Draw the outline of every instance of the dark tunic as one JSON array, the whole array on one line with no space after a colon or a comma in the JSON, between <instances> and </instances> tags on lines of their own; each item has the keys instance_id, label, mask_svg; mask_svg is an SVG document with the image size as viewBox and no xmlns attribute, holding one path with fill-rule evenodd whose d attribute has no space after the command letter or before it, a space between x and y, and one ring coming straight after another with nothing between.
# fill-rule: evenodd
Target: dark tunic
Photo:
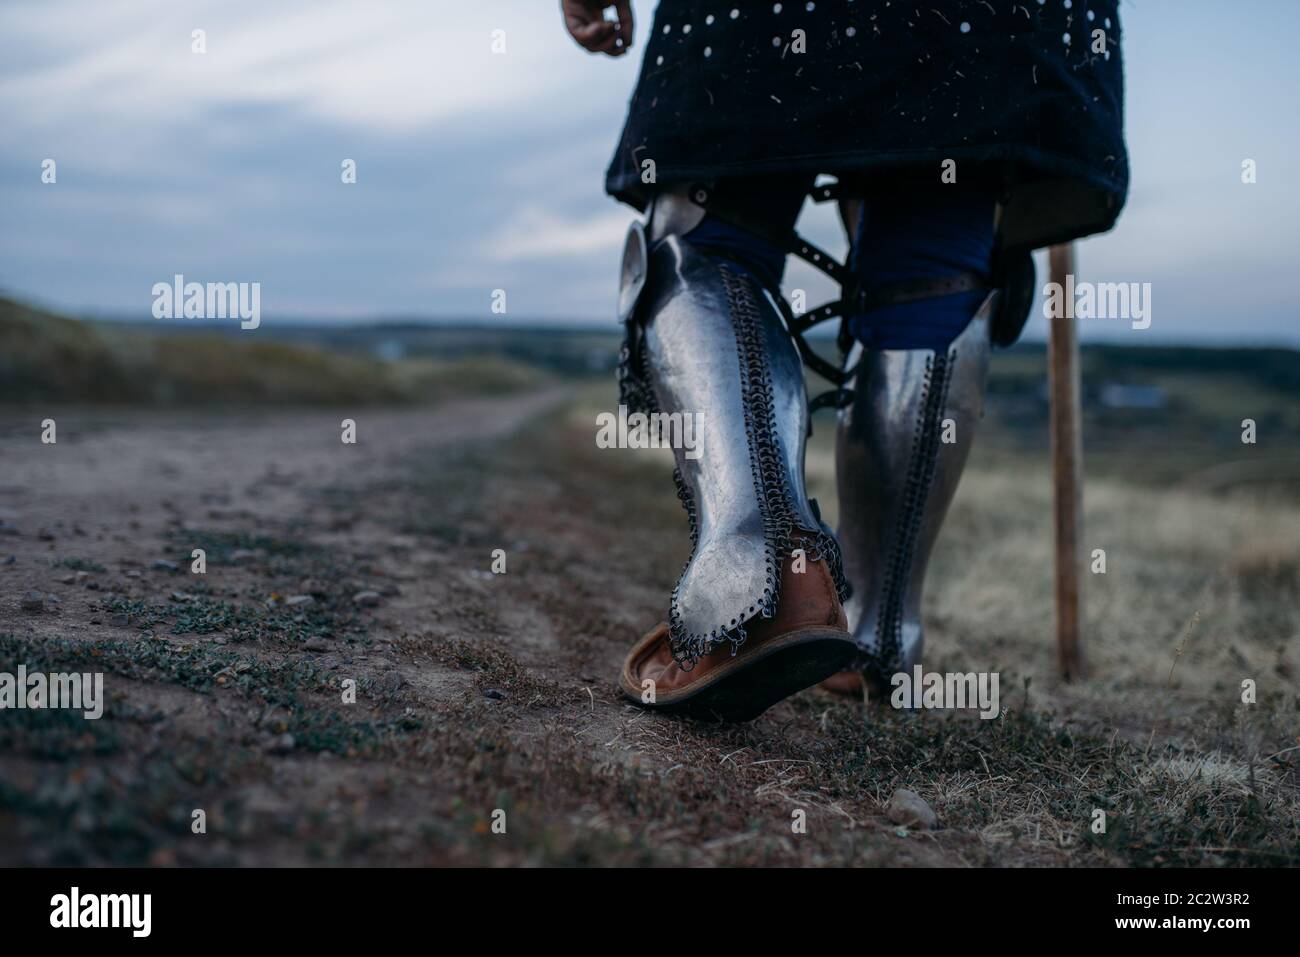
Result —
<instances>
[{"instance_id":1,"label":"dark tunic","mask_svg":"<svg viewBox=\"0 0 1300 957\"><path fill-rule=\"evenodd\" d=\"M1002 240L1007 247L1038 247L1109 229L1128 193L1128 163L1123 137L1123 83L1116 0L784 0L776 2L662 0L646 39L643 64L619 145L607 173L607 191L641 209L655 186L644 181L650 159L657 184L773 172L830 173L878 185L904 175L939 184L942 161L955 159L958 184L991 177L1004 197Z\"/></svg>"}]
</instances>

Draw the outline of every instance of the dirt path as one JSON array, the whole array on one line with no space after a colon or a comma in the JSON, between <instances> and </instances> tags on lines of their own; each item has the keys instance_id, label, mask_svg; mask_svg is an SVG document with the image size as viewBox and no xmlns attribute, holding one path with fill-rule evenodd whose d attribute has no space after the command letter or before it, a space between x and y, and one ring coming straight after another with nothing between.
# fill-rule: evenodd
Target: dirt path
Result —
<instances>
[{"instance_id":1,"label":"dirt path","mask_svg":"<svg viewBox=\"0 0 1300 957\"><path fill-rule=\"evenodd\" d=\"M39 415L0 420L0 669L104 671L108 704L102 721L50 710L0 712L0 863L157 863L1041 864L1203 862L1279 863L1297 848L1294 770L1243 764L1295 731L1282 700L1248 730L1259 739L1252 752L1232 752L1246 734L1143 750L1028 707L1027 694L1006 689L1001 720L866 708L811 690L744 727L715 727L650 716L620 701L614 679L623 650L659 616L689 546L664 462L594 447L589 409L568 389L424 409L356 413L358 444L340 442L340 412L243 415L58 414L58 445L38 444ZM898 786L918 790L940 815L938 830L912 831L890 822L883 807ZM991 625L962 621L972 648L1004 642L1001 611ZM1098 807L1115 816L1106 836L1088 830ZM1108 693L1109 728L1124 720L1124 700ZM1229 707L1196 719L1232 729ZM191 549L206 550L207 573L190 573ZM940 616L938 648L953 627ZM1200 724L1171 729L1195 738Z\"/></svg>"},{"instance_id":2,"label":"dirt path","mask_svg":"<svg viewBox=\"0 0 1300 957\"><path fill-rule=\"evenodd\" d=\"M171 413L78 411L30 414L21 418L11 411L0 418L0 520L31 530L81 527L83 537L120 534L120 513L133 513L145 533L174 516L200 515L215 505L231 506L248 518L279 515L301 506L305 489L325 487L344 478L359 485L391 475L414 451L499 438L561 400L560 391L536 395L461 401L442 408L321 412L299 411L185 416ZM49 415L55 417L57 443L40 444L41 421ZM348 417L356 422L356 444L343 444L341 422Z\"/></svg>"}]
</instances>

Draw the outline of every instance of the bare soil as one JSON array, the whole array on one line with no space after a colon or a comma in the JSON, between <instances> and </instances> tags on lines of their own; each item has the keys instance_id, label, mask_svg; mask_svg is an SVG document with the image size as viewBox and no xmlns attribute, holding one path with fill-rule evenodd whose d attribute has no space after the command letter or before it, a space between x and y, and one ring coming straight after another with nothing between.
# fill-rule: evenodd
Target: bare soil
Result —
<instances>
[{"instance_id":1,"label":"bare soil","mask_svg":"<svg viewBox=\"0 0 1300 957\"><path fill-rule=\"evenodd\" d=\"M0 711L0 864L1164 865L1291 864L1300 861L1296 620L1296 508L1102 482L1090 490L1090 527L1105 542L1113 570L1089 583L1090 680L1067 687L1053 677L1047 503L1030 466L975 460L944 535L926 602L933 669L1001 671L1002 716L986 722L966 713L905 712L808 690L745 726L713 726L651 715L619 699L615 676L624 650L659 619L689 546L665 461L655 454L596 449L591 392L558 390L356 415L357 444L340 442L342 412L5 412L0 425L0 670L103 671L108 704L97 722L68 711ZM936 829L902 828L884 810L897 788L915 790L939 815ZM819 426L809 477L826 511L834 513L825 426ZM58 444L40 444L40 419L57 419ZM206 574L191 573L192 549L206 550ZM1242 703L1241 679L1256 681L1258 701Z\"/></svg>"}]
</instances>

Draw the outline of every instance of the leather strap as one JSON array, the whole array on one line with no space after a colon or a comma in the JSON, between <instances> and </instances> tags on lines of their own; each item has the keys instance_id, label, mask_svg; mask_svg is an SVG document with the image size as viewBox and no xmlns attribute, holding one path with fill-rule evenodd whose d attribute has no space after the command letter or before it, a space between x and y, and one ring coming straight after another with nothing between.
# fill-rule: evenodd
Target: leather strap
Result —
<instances>
[{"instance_id":1,"label":"leather strap","mask_svg":"<svg viewBox=\"0 0 1300 957\"><path fill-rule=\"evenodd\" d=\"M943 277L903 281L860 290L857 299L853 304L853 314L863 314L883 306L945 296L963 292L988 289L988 285L984 277L977 272L965 272Z\"/></svg>"}]
</instances>

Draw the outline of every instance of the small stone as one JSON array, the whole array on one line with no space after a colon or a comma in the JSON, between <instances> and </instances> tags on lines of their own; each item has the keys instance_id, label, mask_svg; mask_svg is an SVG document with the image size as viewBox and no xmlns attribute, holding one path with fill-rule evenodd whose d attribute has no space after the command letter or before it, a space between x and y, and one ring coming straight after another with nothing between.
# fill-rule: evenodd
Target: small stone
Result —
<instances>
[{"instance_id":1,"label":"small stone","mask_svg":"<svg viewBox=\"0 0 1300 957\"><path fill-rule=\"evenodd\" d=\"M125 577L133 579L137 579L141 578L141 572L133 569L125 572Z\"/></svg>"},{"instance_id":2,"label":"small stone","mask_svg":"<svg viewBox=\"0 0 1300 957\"><path fill-rule=\"evenodd\" d=\"M255 550L245 549L235 549L230 553L230 558L233 563L239 563L254 558L256 554Z\"/></svg>"},{"instance_id":3,"label":"small stone","mask_svg":"<svg viewBox=\"0 0 1300 957\"><path fill-rule=\"evenodd\" d=\"M379 592L371 590L356 593L353 597L353 601L357 604L363 607L374 607L379 605L381 600L381 596Z\"/></svg>"},{"instance_id":4,"label":"small stone","mask_svg":"<svg viewBox=\"0 0 1300 957\"><path fill-rule=\"evenodd\" d=\"M400 595L401 591L400 587L392 583L386 583L379 589L382 595L391 597Z\"/></svg>"},{"instance_id":5,"label":"small stone","mask_svg":"<svg viewBox=\"0 0 1300 957\"><path fill-rule=\"evenodd\" d=\"M307 650L312 651L326 651L330 650L330 644L324 639L320 637L312 637L305 642L303 647Z\"/></svg>"},{"instance_id":6,"label":"small stone","mask_svg":"<svg viewBox=\"0 0 1300 957\"><path fill-rule=\"evenodd\" d=\"M157 571L175 572L179 571L179 565L175 562L164 559L157 559L151 565L151 569Z\"/></svg>"},{"instance_id":7,"label":"small stone","mask_svg":"<svg viewBox=\"0 0 1300 957\"><path fill-rule=\"evenodd\" d=\"M44 610L45 605L44 596L40 591L34 590L29 590L23 597L20 604L23 611L32 612L40 612Z\"/></svg>"},{"instance_id":8,"label":"small stone","mask_svg":"<svg viewBox=\"0 0 1300 957\"><path fill-rule=\"evenodd\" d=\"M296 746L296 740L291 733L286 732L274 738L268 746L268 750L272 753L277 754L286 754L292 752Z\"/></svg>"},{"instance_id":9,"label":"small stone","mask_svg":"<svg viewBox=\"0 0 1300 957\"><path fill-rule=\"evenodd\" d=\"M484 697L495 700L504 700L508 697L505 692L499 689L493 688L488 688L483 691Z\"/></svg>"},{"instance_id":10,"label":"small stone","mask_svg":"<svg viewBox=\"0 0 1300 957\"><path fill-rule=\"evenodd\" d=\"M70 585L76 583L77 579L75 574L67 574L56 580L60 583Z\"/></svg>"},{"instance_id":11,"label":"small stone","mask_svg":"<svg viewBox=\"0 0 1300 957\"><path fill-rule=\"evenodd\" d=\"M16 563L16 555L10 555L2 562L0 564L8 565L12 565Z\"/></svg>"},{"instance_id":12,"label":"small stone","mask_svg":"<svg viewBox=\"0 0 1300 957\"><path fill-rule=\"evenodd\" d=\"M38 539L44 541L52 541L56 540L56 536L48 529L42 528L38 530Z\"/></svg>"},{"instance_id":13,"label":"small stone","mask_svg":"<svg viewBox=\"0 0 1300 957\"><path fill-rule=\"evenodd\" d=\"M910 790L900 788L894 792L886 808L887 817L896 824L916 829L933 829L937 823L937 816L933 809L917 794Z\"/></svg>"},{"instance_id":14,"label":"small stone","mask_svg":"<svg viewBox=\"0 0 1300 957\"><path fill-rule=\"evenodd\" d=\"M117 627L127 627L129 624L129 618L127 614L123 613L115 613L110 618L110 625Z\"/></svg>"},{"instance_id":15,"label":"small stone","mask_svg":"<svg viewBox=\"0 0 1300 957\"><path fill-rule=\"evenodd\" d=\"M314 598L310 595L293 595L286 598L284 604L289 607L294 607L307 606L314 603Z\"/></svg>"}]
</instances>

